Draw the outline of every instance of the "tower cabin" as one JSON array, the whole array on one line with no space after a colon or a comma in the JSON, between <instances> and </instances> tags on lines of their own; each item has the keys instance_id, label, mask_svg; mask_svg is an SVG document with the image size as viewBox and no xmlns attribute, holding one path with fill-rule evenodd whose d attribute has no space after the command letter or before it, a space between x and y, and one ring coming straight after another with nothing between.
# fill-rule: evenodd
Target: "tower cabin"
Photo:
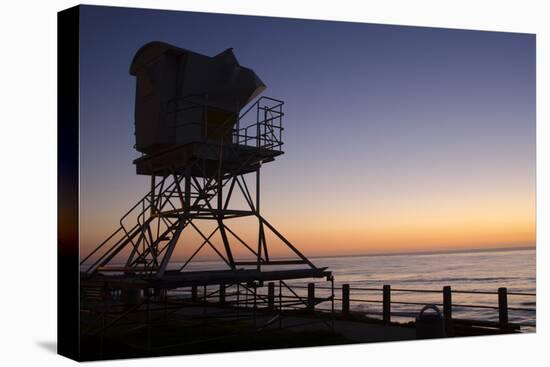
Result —
<instances>
[{"instance_id":1,"label":"tower cabin","mask_svg":"<svg viewBox=\"0 0 550 367\"><path fill-rule=\"evenodd\" d=\"M207 176L216 174L220 169L227 170L243 166L243 159L248 160L243 169L254 170L254 166L273 159L277 154L282 154L280 138L281 134L282 102L264 96L245 112L256 106L254 126L240 126L242 109L257 97L267 88L254 71L239 64L231 48L211 57L161 42L150 42L141 47L135 55L130 68L130 74L136 77L135 114L135 149L143 155L134 161L138 174L165 176L174 173L181 173L195 158L206 161L203 171L191 173L196 176ZM262 99L270 105L259 103ZM258 155L251 159L249 155Z\"/></svg>"}]
</instances>

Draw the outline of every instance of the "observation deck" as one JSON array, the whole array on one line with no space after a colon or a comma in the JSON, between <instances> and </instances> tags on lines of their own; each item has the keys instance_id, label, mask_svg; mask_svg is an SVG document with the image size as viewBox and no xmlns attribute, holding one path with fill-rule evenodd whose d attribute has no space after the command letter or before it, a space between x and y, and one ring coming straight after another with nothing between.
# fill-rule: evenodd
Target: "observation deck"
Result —
<instances>
[{"instance_id":1,"label":"observation deck","mask_svg":"<svg viewBox=\"0 0 550 367\"><path fill-rule=\"evenodd\" d=\"M191 98L175 100L169 104L169 115L172 121L171 127L175 136L190 135L195 137L184 143L175 144L157 152L146 154L135 160L137 174L144 175L153 175L165 177L172 174L183 174L187 168L191 169L190 176L201 177L215 177L227 174L243 174L255 171L261 164L273 161L278 156L284 153L282 149L283 142L282 137L283 127L282 123L284 102L270 97L261 97L236 119L228 120L224 123L210 124L208 114L212 112L207 105L193 102ZM190 122L187 118L185 123L178 123L178 116L182 114L197 116L196 120ZM189 129L199 130L201 134L188 134ZM193 164L199 160L201 164Z\"/></svg>"}]
</instances>

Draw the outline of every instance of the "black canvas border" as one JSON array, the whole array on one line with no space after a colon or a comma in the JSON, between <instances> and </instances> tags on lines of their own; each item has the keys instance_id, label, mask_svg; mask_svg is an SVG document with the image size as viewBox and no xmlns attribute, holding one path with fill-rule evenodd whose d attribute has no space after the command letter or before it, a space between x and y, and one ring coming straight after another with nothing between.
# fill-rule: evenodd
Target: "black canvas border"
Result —
<instances>
[{"instance_id":1,"label":"black canvas border","mask_svg":"<svg viewBox=\"0 0 550 367\"><path fill-rule=\"evenodd\" d=\"M58 211L57 299L57 353L75 360L80 360L79 315L79 165L79 31L80 7L76 6L57 13L57 76L58 90L57 95L58 123L57 127Z\"/></svg>"}]
</instances>

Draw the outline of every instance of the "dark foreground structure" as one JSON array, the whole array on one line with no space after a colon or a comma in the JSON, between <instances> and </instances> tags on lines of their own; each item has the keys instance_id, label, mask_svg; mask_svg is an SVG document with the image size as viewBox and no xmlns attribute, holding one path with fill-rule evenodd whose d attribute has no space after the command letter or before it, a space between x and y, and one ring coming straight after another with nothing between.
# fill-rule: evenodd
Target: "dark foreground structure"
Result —
<instances>
[{"instance_id":1,"label":"dark foreground structure","mask_svg":"<svg viewBox=\"0 0 550 367\"><path fill-rule=\"evenodd\" d=\"M136 149L143 155L134 161L137 174L150 176L151 190L120 219L120 227L81 261L81 336L83 345L110 330L109 337L116 340L129 319L141 325L138 329L149 330L146 346L134 348L137 354L151 353L153 343L162 349L168 349L167 330L205 324L205 316L220 331L228 320L242 320L243 309L257 311L259 302L265 304L265 310L276 311L274 315L258 317L254 314L254 330L261 330L281 320L283 308L309 310L316 304L327 301L333 302L333 294L325 298L310 298L310 303L283 299L282 288L292 291L291 281L311 279L326 280L333 288L333 276L327 269L317 267L261 215L261 167L282 154L283 101L262 96L243 111L245 107L265 89L265 85L253 71L239 64L230 48L212 58L161 42L150 42L137 51L129 72L136 77L135 127ZM224 297L228 289L236 288L237 299L231 305L229 315L218 307L216 312L194 311L196 303L184 313L174 294L189 286L192 290L203 289L203 302L208 298L207 287L215 287L222 297L219 304L225 304ZM190 265L200 252L207 248L211 249L225 265L225 270L190 270ZM201 239L183 264L174 264L172 257L179 243L189 238L189 231ZM232 226L232 222L245 217L256 219L256 239L247 241ZM152 320L157 318L159 304L165 312L174 305L179 322L160 327ZM281 260L271 258L269 238L280 242L294 257ZM244 209L235 205L233 198L237 193L246 205ZM241 259L234 255L236 246L249 255ZM187 342L199 346L201 338L194 334ZM208 222L215 225L207 233L199 222ZM276 285L280 294L278 307L273 303ZM101 358L103 352L96 353L90 347L89 358ZM267 286L266 297L258 297L258 290ZM252 185L246 179L254 175Z\"/></svg>"},{"instance_id":2,"label":"dark foreground structure","mask_svg":"<svg viewBox=\"0 0 550 367\"><path fill-rule=\"evenodd\" d=\"M222 352L244 350L284 348L342 344L517 333L535 326L534 324L509 321L507 314L535 310L531 308L507 307L508 296L531 299L536 295L531 293L507 292L504 287L495 292L483 292L498 297L498 305L453 303L451 288L447 286L441 290L429 289L393 289L388 285L379 288L351 287L348 283L338 287L315 286L314 282L303 285L294 283L290 288L282 283L269 282L266 287L245 285L191 286L169 291L168 295L149 293L143 293L131 303L119 289L109 289L106 282L83 290L86 295L82 314L83 340L82 359L92 359ZM452 316L453 307L457 310L467 307L484 311L493 310L492 316L481 316L475 320ZM416 301L399 300L402 293L417 293ZM431 295L439 295L441 301L424 307ZM457 295L475 294L480 291L454 290ZM367 311L363 308L365 304L381 306ZM402 308L403 304L410 310L404 313ZM419 313L420 308L428 310Z\"/></svg>"}]
</instances>

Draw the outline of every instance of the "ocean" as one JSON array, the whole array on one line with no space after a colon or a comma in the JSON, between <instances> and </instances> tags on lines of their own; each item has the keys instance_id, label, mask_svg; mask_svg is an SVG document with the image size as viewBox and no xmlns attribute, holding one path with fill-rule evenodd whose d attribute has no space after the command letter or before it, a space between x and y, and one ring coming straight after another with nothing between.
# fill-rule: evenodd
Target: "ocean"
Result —
<instances>
[{"instance_id":1,"label":"ocean","mask_svg":"<svg viewBox=\"0 0 550 367\"><path fill-rule=\"evenodd\" d=\"M381 317L382 286L386 284L391 285L392 314L392 318L398 321L412 320L418 313L424 304L442 304L442 291L443 286L452 286L453 318L459 318L498 321L498 309L489 308L498 306L497 289L505 286L509 293L536 293L536 249L513 249L464 252L377 255L311 258L312 262L319 267L328 267L334 274L337 299L341 297L341 284L350 284L351 309L363 312L368 316ZM536 319L536 297L508 294L509 321L523 324L522 331L534 331ZM216 268L217 262L201 262L193 264L189 270L204 270ZM495 292L495 294L479 294L455 293L455 291ZM316 289L316 296L327 295L328 289ZM411 292L405 290L433 290L439 293ZM356 288L376 288L376 291L359 290ZM297 291L300 295L305 295L305 288ZM334 303L337 310L341 305L339 300ZM419 305L401 304L398 302L411 302ZM304 286L305 282L288 282ZM376 302L361 302L369 299ZM331 285L319 283L321 287ZM473 305L482 307L464 307Z\"/></svg>"}]
</instances>

